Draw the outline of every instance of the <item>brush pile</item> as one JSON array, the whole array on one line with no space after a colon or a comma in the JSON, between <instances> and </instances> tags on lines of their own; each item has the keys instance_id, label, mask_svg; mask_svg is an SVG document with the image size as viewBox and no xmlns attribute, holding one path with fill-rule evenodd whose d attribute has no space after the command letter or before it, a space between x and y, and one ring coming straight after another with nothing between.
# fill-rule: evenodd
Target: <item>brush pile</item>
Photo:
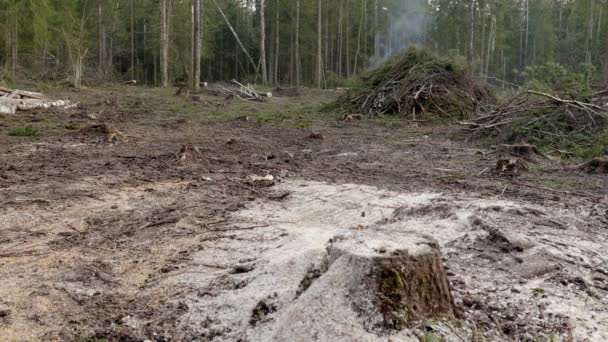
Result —
<instances>
[{"instance_id":1,"label":"brush pile","mask_svg":"<svg viewBox=\"0 0 608 342\"><path fill-rule=\"evenodd\" d=\"M485 135L490 135L497 132L501 132L501 128L509 125L520 120L528 120L528 127L533 127L534 122L552 119L563 121L571 130L588 131L598 128L604 128L608 125L607 107L575 100L563 99L556 96L540 92L530 90L525 93L519 94L512 98L508 102L492 111L481 115L471 121L461 123L474 133ZM553 127L555 131L543 133L560 134L558 127ZM539 97L546 99L540 101Z\"/></svg>"},{"instance_id":2,"label":"brush pile","mask_svg":"<svg viewBox=\"0 0 608 342\"><path fill-rule=\"evenodd\" d=\"M201 94L202 93L213 96L232 97L236 97L241 99L261 102L265 102L267 100L264 98L272 98L272 92L259 92L254 89L252 85L244 85L235 80L231 80L231 84L224 84L220 83L213 85L209 85L201 90ZM180 94L176 94L177 97Z\"/></svg>"},{"instance_id":3,"label":"brush pile","mask_svg":"<svg viewBox=\"0 0 608 342\"><path fill-rule=\"evenodd\" d=\"M357 111L368 115L381 114L398 114L410 116L414 119L437 117L451 119L472 118L477 109L483 105L494 101L494 96L489 88L477 80L468 72L466 68L451 60L436 57L429 51L415 47L411 47L378 67L363 75L356 86L347 94L341 97L336 104L341 110L353 112Z\"/></svg>"},{"instance_id":4,"label":"brush pile","mask_svg":"<svg viewBox=\"0 0 608 342\"><path fill-rule=\"evenodd\" d=\"M461 123L468 135L475 139L486 137L495 137L501 142L509 143L523 141L528 142L548 150L568 156L577 156L586 158L600 156L608 153L608 137L606 129L608 128L608 107L604 101L600 101L601 97L594 97L587 101L561 98L547 93L530 90L516 95L501 105L489 111L481 112L476 118Z\"/></svg>"}]
</instances>

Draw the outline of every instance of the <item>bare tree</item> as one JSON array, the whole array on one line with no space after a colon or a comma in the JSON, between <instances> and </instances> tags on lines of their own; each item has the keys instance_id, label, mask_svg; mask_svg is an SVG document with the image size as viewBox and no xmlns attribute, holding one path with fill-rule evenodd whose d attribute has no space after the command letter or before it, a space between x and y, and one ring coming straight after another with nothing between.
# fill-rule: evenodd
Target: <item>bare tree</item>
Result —
<instances>
[{"instance_id":1,"label":"bare tree","mask_svg":"<svg viewBox=\"0 0 608 342\"><path fill-rule=\"evenodd\" d=\"M317 61L316 76L317 86L319 89L323 87L321 85L322 83L322 66L323 62L322 53L322 0L318 0L317 27Z\"/></svg>"},{"instance_id":2,"label":"bare tree","mask_svg":"<svg viewBox=\"0 0 608 342\"><path fill-rule=\"evenodd\" d=\"M131 54L131 80L135 80L136 79L135 74L135 42L134 21L134 6L133 1L135 0L131 0L130 5L130 32Z\"/></svg>"},{"instance_id":3,"label":"bare tree","mask_svg":"<svg viewBox=\"0 0 608 342\"><path fill-rule=\"evenodd\" d=\"M201 35L201 0L191 0L192 24L192 89L197 92L200 88L201 62L201 52L202 48Z\"/></svg>"},{"instance_id":4,"label":"bare tree","mask_svg":"<svg viewBox=\"0 0 608 342\"><path fill-rule=\"evenodd\" d=\"M87 1L85 1L83 7L81 19L76 18L74 14L68 9L65 11L68 15L69 20L65 26L60 29L63 36L66 47L67 47L69 60L72 71L72 83L75 88L81 88L82 84L83 66L85 58L88 52L88 48L86 46L86 11Z\"/></svg>"},{"instance_id":5,"label":"bare tree","mask_svg":"<svg viewBox=\"0 0 608 342\"><path fill-rule=\"evenodd\" d=\"M168 47L169 43L168 24L168 12L167 1L171 0L161 0L160 5L161 14L160 33L161 50L160 57L161 80L161 84L164 88L168 86Z\"/></svg>"},{"instance_id":6,"label":"bare tree","mask_svg":"<svg viewBox=\"0 0 608 342\"><path fill-rule=\"evenodd\" d=\"M262 79L263 84L266 85L268 84L268 75L266 61L266 53L265 42L266 38L265 29L265 0L259 0L260 26L260 60Z\"/></svg>"},{"instance_id":7,"label":"bare tree","mask_svg":"<svg viewBox=\"0 0 608 342\"><path fill-rule=\"evenodd\" d=\"M275 48L274 67L273 80L275 85L278 85L279 81L279 68L280 46L280 13L279 8L280 10L280 4L279 0L276 0L275 17Z\"/></svg>"},{"instance_id":8,"label":"bare tree","mask_svg":"<svg viewBox=\"0 0 608 342\"><path fill-rule=\"evenodd\" d=\"M296 0L296 7L295 30L295 68L296 78L295 76L296 83L296 87L300 86L301 77L300 44L299 46L300 32L300 0Z\"/></svg>"},{"instance_id":9,"label":"bare tree","mask_svg":"<svg viewBox=\"0 0 608 342\"><path fill-rule=\"evenodd\" d=\"M105 26L103 22L103 13L102 0L97 0L97 9L98 31L98 71L104 80L107 75L107 70L106 66L107 64L106 49L107 51L106 42L106 33Z\"/></svg>"},{"instance_id":10,"label":"bare tree","mask_svg":"<svg viewBox=\"0 0 608 342\"><path fill-rule=\"evenodd\" d=\"M469 60L471 64L472 65L474 61L475 49L474 51L475 43L474 45L475 35L475 14L476 0L471 0L470 3L470 28L469 49Z\"/></svg>"}]
</instances>

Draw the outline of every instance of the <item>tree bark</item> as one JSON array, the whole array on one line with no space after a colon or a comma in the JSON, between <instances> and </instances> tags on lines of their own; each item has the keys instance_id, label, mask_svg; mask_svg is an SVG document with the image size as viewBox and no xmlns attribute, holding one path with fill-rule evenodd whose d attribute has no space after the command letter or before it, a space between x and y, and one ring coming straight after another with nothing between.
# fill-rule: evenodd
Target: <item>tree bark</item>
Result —
<instances>
[{"instance_id":1,"label":"tree bark","mask_svg":"<svg viewBox=\"0 0 608 342\"><path fill-rule=\"evenodd\" d=\"M98 30L98 35L99 33L98 42L98 71L102 78L105 79L107 75L106 64L107 64L106 49L106 37L105 26L103 23L103 13L102 0L97 0Z\"/></svg>"},{"instance_id":2,"label":"tree bark","mask_svg":"<svg viewBox=\"0 0 608 342\"><path fill-rule=\"evenodd\" d=\"M274 65L273 82L276 87L279 83L279 68L280 46L280 4L279 0L276 0L275 17L275 50Z\"/></svg>"},{"instance_id":3,"label":"tree bark","mask_svg":"<svg viewBox=\"0 0 608 342\"><path fill-rule=\"evenodd\" d=\"M379 11L378 4L378 0L375 0L374 7L374 52L375 62L379 61L380 57L380 45L379 36L378 9Z\"/></svg>"},{"instance_id":4,"label":"tree bark","mask_svg":"<svg viewBox=\"0 0 608 342\"><path fill-rule=\"evenodd\" d=\"M474 51L475 43L474 45L475 33L475 12L476 0L471 0L470 3L470 19L469 17L470 22L469 23L470 27L469 48L469 61L471 65L472 67L474 62L475 49Z\"/></svg>"},{"instance_id":5,"label":"tree bark","mask_svg":"<svg viewBox=\"0 0 608 342\"><path fill-rule=\"evenodd\" d=\"M318 0L317 26L317 60L316 67L317 65L316 74L317 88L322 89L322 67L323 63L322 46L322 0Z\"/></svg>"},{"instance_id":6,"label":"tree bark","mask_svg":"<svg viewBox=\"0 0 608 342\"><path fill-rule=\"evenodd\" d=\"M161 23L160 27L161 39L160 37L161 45L160 61L161 77L161 83L162 87L168 87L168 43L169 45L168 36L168 15L167 0L161 0Z\"/></svg>"},{"instance_id":7,"label":"tree bark","mask_svg":"<svg viewBox=\"0 0 608 342\"><path fill-rule=\"evenodd\" d=\"M265 0L259 0L259 4L260 8L259 7L260 19L260 40L259 44L260 52L260 61L262 78L262 82L264 85L268 85L268 74L267 69L265 41L266 40L265 27Z\"/></svg>"},{"instance_id":8,"label":"tree bark","mask_svg":"<svg viewBox=\"0 0 608 342\"><path fill-rule=\"evenodd\" d=\"M193 91L198 91L200 88L201 62L201 52L202 48L201 43L201 0L192 0L191 4L192 18L192 88Z\"/></svg>"},{"instance_id":9,"label":"tree bark","mask_svg":"<svg viewBox=\"0 0 608 342\"><path fill-rule=\"evenodd\" d=\"M295 79L296 83L296 87L300 87L301 77L300 51L299 38L300 40L300 0L296 0L296 8L295 31L295 71L296 75Z\"/></svg>"},{"instance_id":10,"label":"tree bark","mask_svg":"<svg viewBox=\"0 0 608 342\"><path fill-rule=\"evenodd\" d=\"M354 67L354 73L357 74L358 70L358 65L361 46L361 41L362 31L364 26L365 14L365 6L363 6L361 10L360 20L359 25L357 40L357 48L355 56Z\"/></svg>"},{"instance_id":11,"label":"tree bark","mask_svg":"<svg viewBox=\"0 0 608 342\"><path fill-rule=\"evenodd\" d=\"M342 71L343 59L342 57L343 39L342 35L343 29L342 25L343 21L342 2L344 0L340 0L339 3L338 25L337 40L338 40L337 45L337 53L338 51L337 60L337 64L336 71L339 77L343 76L342 75Z\"/></svg>"},{"instance_id":12,"label":"tree bark","mask_svg":"<svg viewBox=\"0 0 608 342\"><path fill-rule=\"evenodd\" d=\"M134 29L134 6L133 1L135 0L131 0L130 5L130 25L131 53L131 80L135 80L135 39L134 34L135 36Z\"/></svg>"}]
</instances>

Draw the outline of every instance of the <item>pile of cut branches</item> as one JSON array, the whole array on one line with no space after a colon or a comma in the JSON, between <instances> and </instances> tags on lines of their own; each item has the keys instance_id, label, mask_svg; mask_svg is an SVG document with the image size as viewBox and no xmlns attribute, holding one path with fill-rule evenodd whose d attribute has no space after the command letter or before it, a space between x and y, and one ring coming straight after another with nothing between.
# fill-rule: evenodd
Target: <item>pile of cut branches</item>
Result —
<instances>
[{"instance_id":1,"label":"pile of cut branches","mask_svg":"<svg viewBox=\"0 0 608 342\"><path fill-rule=\"evenodd\" d=\"M231 80L231 84L225 84L217 83L219 84L210 85L202 89L201 92L214 96L235 97L240 98L245 100L249 100L261 102L264 102L266 98L272 97L272 93L262 93L255 90L252 85L244 85L235 80Z\"/></svg>"},{"instance_id":2,"label":"pile of cut branches","mask_svg":"<svg viewBox=\"0 0 608 342\"><path fill-rule=\"evenodd\" d=\"M488 86L480 82L471 75L466 68L451 60L436 57L429 51L415 47L411 47L376 68L365 74L358 80L358 84L345 95L339 98L335 105L342 110L367 114L398 114L410 116L414 119L438 117L452 119L472 118L476 111L481 105L493 102L495 98Z\"/></svg>"},{"instance_id":3,"label":"pile of cut branches","mask_svg":"<svg viewBox=\"0 0 608 342\"><path fill-rule=\"evenodd\" d=\"M587 100L567 99L543 92L529 90L514 96L504 103L491 110L479 113L476 118L461 123L468 135L473 138L493 137L502 142L509 143L525 141L554 152L571 156L588 157L602 156L608 152L608 136L606 132L608 125L608 107L599 101Z\"/></svg>"}]
</instances>

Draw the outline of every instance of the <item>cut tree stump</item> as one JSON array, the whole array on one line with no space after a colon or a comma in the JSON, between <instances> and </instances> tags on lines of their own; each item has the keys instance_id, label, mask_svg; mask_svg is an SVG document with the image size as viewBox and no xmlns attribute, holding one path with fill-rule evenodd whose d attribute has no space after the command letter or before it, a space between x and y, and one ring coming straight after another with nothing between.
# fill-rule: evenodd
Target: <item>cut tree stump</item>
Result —
<instances>
[{"instance_id":1,"label":"cut tree stump","mask_svg":"<svg viewBox=\"0 0 608 342\"><path fill-rule=\"evenodd\" d=\"M107 123L101 124L94 124L83 127L76 133L80 135L85 134L89 134L91 133L96 134L102 134L106 142L116 142L119 138L126 139L126 136L112 125Z\"/></svg>"},{"instance_id":2,"label":"cut tree stump","mask_svg":"<svg viewBox=\"0 0 608 342\"><path fill-rule=\"evenodd\" d=\"M356 337L360 340L367 340L375 336L386 336L430 319L453 318L455 314L455 306L439 249L435 242L414 232L383 232L376 228L334 238L328 248L327 269L277 318L273 336L274 340L313 340L326 341L349 340L349 336Z\"/></svg>"},{"instance_id":3,"label":"cut tree stump","mask_svg":"<svg viewBox=\"0 0 608 342\"><path fill-rule=\"evenodd\" d=\"M504 157L513 157L520 158L527 161L532 162L536 162L539 158L544 159L549 159L534 146L528 144L524 144L508 145L504 144L497 147L497 155Z\"/></svg>"},{"instance_id":4,"label":"cut tree stump","mask_svg":"<svg viewBox=\"0 0 608 342\"><path fill-rule=\"evenodd\" d=\"M514 158L507 158L498 160L496 166L495 171L501 174L501 175L516 176L529 169L525 161L520 158L516 157Z\"/></svg>"}]
</instances>

